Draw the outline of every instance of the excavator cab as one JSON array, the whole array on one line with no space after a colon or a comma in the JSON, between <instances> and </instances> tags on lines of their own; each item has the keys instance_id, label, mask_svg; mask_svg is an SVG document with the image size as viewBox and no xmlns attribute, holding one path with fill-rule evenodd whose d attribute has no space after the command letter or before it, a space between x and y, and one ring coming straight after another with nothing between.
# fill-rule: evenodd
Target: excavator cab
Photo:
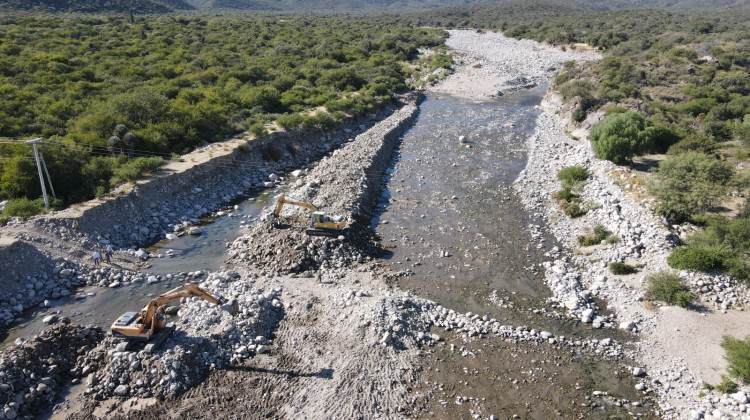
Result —
<instances>
[{"instance_id":1,"label":"excavator cab","mask_svg":"<svg viewBox=\"0 0 750 420\"><path fill-rule=\"evenodd\" d=\"M312 213L311 222L310 227L316 227L324 224L327 219L326 213L321 211L317 211Z\"/></svg>"},{"instance_id":2,"label":"excavator cab","mask_svg":"<svg viewBox=\"0 0 750 420\"><path fill-rule=\"evenodd\" d=\"M310 226L306 231L307 235L312 236L319 236L336 237L342 234L345 226L346 222L343 216L328 217L326 213L318 210L316 206L310 203L290 199L286 198L284 194L280 194L277 198L277 205L273 214L273 221L280 216L283 206L287 204L294 205L305 208L312 211Z\"/></svg>"},{"instance_id":3,"label":"excavator cab","mask_svg":"<svg viewBox=\"0 0 750 420\"><path fill-rule=\"evenodd\" d=\"M229 302L224 298L215 294L192 283L186 283L153 299L139 312L127 312L114 322L111 327L112 336L123 338L130 341L142 341L149 342L144 349L148 354L159 347L174 330L176 326L172 323L166 323L165 308L170 303L185 297L194 296L219 306L225 311L234 316L238 313L239 307L236 299Z\"/></svg>"}]
</instances>

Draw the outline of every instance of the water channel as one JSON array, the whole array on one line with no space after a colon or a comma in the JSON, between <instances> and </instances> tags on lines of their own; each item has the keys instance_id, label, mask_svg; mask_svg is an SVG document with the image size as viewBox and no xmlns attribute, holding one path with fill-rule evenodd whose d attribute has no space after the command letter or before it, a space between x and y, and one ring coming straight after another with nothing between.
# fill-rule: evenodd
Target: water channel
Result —
<instances>
[{"instance_id":1,"label":"water channel","mask_svg":"<svg viewBox=\"0 0 750 420\"><path fill-rule=\"evenodd\" d=\"M611 333L592 330L574 321L547 316L549 291L544 285L540 263L549 258L545 254L555 243L553 238L543 236L543 246L531 235L542 222L528 214L513 191L512 183L526 164L526 143L534 131L538 108L547 87L485 101L474 101L432 94L422 104L417 122L405 135L386 178L386 184L372 226L389 252L383 262L394 270L410 273L397 279L398 286L458 311L485 314L514 325L530 325L559 334L593 337L606 336ZM170 281L168 273L222 269L226 255L226 243L234 241L285 186L257 192L232 205L220 216L204 224L202 235L157 243L148 250L163 256L151 260L148 272L160 276L161 281L152 285L136 284L114 289L88 288L78 291L79 298L72 297L55 301L50 309L29 312L23 322L10 328L1 347L7 346L19 337L30 337L43 329L42 318L53 311L69 317L75 322L106 327L124 311L137 309L153 296L177 285ZM588 376L606 378L607 365L593 365ZM623 388L616 383L609 388Z\"/></svg>"}]
</instances>

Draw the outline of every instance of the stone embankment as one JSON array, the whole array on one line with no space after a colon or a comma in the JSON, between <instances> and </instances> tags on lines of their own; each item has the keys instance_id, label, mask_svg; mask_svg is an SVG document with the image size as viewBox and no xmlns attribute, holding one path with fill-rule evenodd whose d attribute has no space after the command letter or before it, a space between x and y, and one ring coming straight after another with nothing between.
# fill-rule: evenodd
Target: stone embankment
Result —
<instances>
[{"instance_id":1,"label":"stone embankment","mask_svg":"<svg viewBox=\"0 0 750 420\"><path fill-rule=\"evenodd\" d=\"M287 197L311 203L331 215L341 215L347 222L348 228L344 238L326 239L307 237L302 229L309 225L310 210L301 210L294 206L286 206L282 212L283 221L289 224L283 228L274 227L268 222L256 225L251 232L239 238L232 244L229 255L234 262L248 264L275 273L303 272L318 268L324 263L324 271L335 278L340 278L352 264L367 260L374 246L367 232L377 198L380 192L383 177L392 157L400 137L407 128L411 126L418 113L422 95L414 94L406 99L402 108L324 159L299 182L286 193ZM282 220L276 220L272 223L278 226Z\"/></svg>"},{"instance_id":2,"label":"stone embankment","mask_svg":"<svg viewBox=\"0 0 750 420\"><path fill-rule=\"evenodd\" d=\"M67 296L78 286L96 284L110 287L146 279L124 268L135 268L133 263L148 258L148 254L140 247L165 238L167 234L184 233L201 222L202 217L211 216L235 199L251 190L272 186L280 180L277 174L308 165L346 142L395 110L399 104L391 102L376 114L349 121L330 133L315 132L273 133L260 141L216 143L182 158L185 162L171 163L159 174L138 183L129 193L81 204L59 212L25 221L12 221L0 231L0 262L7 262L8 273L0 282L0 328L15 320L25 308L50 305L44 301ZM80 262L89 262L94 249L103 249L108 243L115 247L114 261L124 269L94 269Z\"/></svg>"},{"instance_id":3,"label":"stone embankment","mask_svg":"<svg viewBox=\"0 0 750 420\"><path fill-rule=\"evenodd\" d=\"M550 230L571 251L553 250L548 254L556 259L546 265L546 283L555 295L552 299L567 309L569 314L596 328L612 326L639 333L643 340L634 355L639 373L646 376L635 388L659 397L661 414L668 418L718 419L743 417L750 413L746 389L731 395L701 397L706 375L718 376L715 354L723 352L718 344L722 331L728 331L733 321L722 321L721 317L733 308L741 310L750 299L747 288L725 275L687 272L679 272L680 276L698 298L697 307L703 313L658 306L648 310L644 303L647 276L662 271L672 271L665 262L685 230L668 224L652 212L652 202L635 180L633 171L596 158L588 142L574 140L564 133L563 124L556 112L562 103L554 94L548 94L535 134L529 141L529 162L514 184L528 208L546 219ZM561 167L583 165L591 173L580 196L590 211L581 218L571 219L562 212L552 195L561 188L556 176ZM576 241L577 236L589 234L598 223L619 238L618 242L582 248ZM640 267L635 275L615 276L607 268L611 262L623 262ZM597 307L594 297L605 299L608 308ZM687 327L699 319L701 328ZM717 337L707 342L708 335ZM604 308L612 315L603 315Z\"/></svg>"}]
</instances>

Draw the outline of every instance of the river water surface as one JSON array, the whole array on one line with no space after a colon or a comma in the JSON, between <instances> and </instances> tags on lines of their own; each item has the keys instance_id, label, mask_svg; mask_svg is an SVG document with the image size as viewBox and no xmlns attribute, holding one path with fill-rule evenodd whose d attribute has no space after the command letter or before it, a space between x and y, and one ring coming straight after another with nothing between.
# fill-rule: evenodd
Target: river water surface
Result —
<instances>
[{"instance_id":1,"label":"river water surface","mask_svg":"<svg viewBox=\"0 0 750 420\"><path fill-rule=\"evenodd\" d=\"M492 317L512 325L528 325L560 335L572 335L583 338L604 337L612 335L558 316L551 316L556 310L546 302L551 293L544 285L541 263L550 257L544 254L556 245L553 239L538 232L542 222L525 211L511 185L526 164L526 143L534 131L539 105L546 89L542 88L481 102L433 94L422 103L418 120L405 135L386 178L378 214L371 223L388 252L383 264L408 275L397 277L398 286L460 312L472 312ZM203 235L160 242L148 250L164 256L152 260L148 272L161 275L161 281L152 285L140 284L114 289L87 288L78 292L90 295L82 300L60 299L50 309L30 312L24 322L10 329L3 346L20 337L29 337L44 328L41 320L47 313L58 312L79 323L91 323L107 328L122 312L140 309L152 296L179 285L168 281L167 273L222 269L226 255L226 244L241 235L245 224L251 223L284 187L257 192L203 227ZM562 362L558 359L559 380L551 390L537 389L533 392L550 392L548 409L536 411L530 418L544 418L548 413L573 412L563 408L570 400L567 385L577 389L580 381L633 400L637 398L629 381L616 378L611 372L618 369L610 363L590 360ZM499 383L495 376L471 378L477 395L481 395L501 413L516 402ZM518 368L506 352L476 368L491 373ZM453 356L447 354L428 362L449 382L459 380L450 371L457 367L445 362ZM605 417L623 410L611 407L599 413ZM520 362L527 349L515 349L516 362ZM537 356L528 356L526 363L534 366ZM541 356L552 360L556 356L546 353Z\"/></svg>"}]
</instances>

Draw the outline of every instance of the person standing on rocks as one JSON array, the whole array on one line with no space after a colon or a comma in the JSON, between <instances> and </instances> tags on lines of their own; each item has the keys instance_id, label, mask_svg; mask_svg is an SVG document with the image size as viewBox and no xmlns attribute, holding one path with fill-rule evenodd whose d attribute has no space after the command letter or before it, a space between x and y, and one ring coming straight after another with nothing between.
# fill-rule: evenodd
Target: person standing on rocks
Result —
<instances>
[{"instance_id":1,"label":"person standing on rocks","mask_svg":"<svg viewBox=\"0 0 750 420\"><path fill-rule=\"evenodd\" d=\"M93 257L95 265L99 265L101 259L101 255L99 251L95 251L93 254Z\"/></svg>"},{"instance_id":2,"label":"person standing on rocks","mask_svg":"<svg viewBox=\"0 0 750 420\"><path fill-rule=\"evenodd\" d=\"M105 253L105 258L107 263L110 264L111 264L111 257L113 253L113 248L111 244L108 244Z\"/></svg>"}]
</instances>

